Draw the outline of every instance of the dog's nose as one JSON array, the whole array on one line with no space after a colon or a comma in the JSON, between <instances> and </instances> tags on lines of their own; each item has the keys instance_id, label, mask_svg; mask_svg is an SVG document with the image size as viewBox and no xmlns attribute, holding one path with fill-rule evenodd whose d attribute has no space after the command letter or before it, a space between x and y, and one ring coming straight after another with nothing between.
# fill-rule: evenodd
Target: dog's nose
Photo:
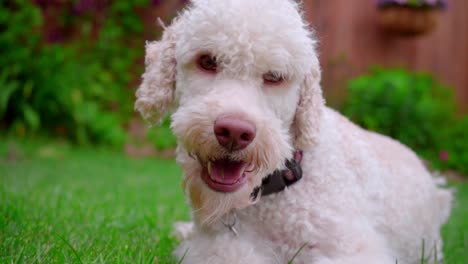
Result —
<instances>
[{"instance_id":1,"label":"dog's nose","mask_svg":"<svg viewBox=\"0 0 468 264\"><path fill-rule=\"evenodd\" d=\"M214 124L214 133L220 145L231 151L236 150L240 150L246 148L254 139L256 135L256 129L255 125L248 121L244 119L237 117L224 116L217 119Z\"/></svg>"}]
</instances>

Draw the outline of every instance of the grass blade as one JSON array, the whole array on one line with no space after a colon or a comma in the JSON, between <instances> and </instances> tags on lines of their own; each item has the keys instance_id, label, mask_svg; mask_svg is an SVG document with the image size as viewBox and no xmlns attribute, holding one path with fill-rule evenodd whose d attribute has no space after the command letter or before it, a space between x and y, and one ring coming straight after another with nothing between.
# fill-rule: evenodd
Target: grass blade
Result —
<instances>
[{"instance_id":1,"label":"grass blade","mask_svg":"<svg viewBox=\"0 0 468 264\"><path fill-rule=\"evenodd\" d=\"M17 258L14 262L15 264L17 263L21 263L22 257L23 259L23 255L25 248L26 247L22 247L22 248Z\"/></svg>"},{"instance_id":2,"label":"grass blade","mask_svg":"<svg viewBox=\"0 0 468 264\"><path fill-rule=\"evenodd\" d=\"M299 254L308 243L306 241L298 250L288 262L288 264L292 264L294 260Z\"/></svg>"},{"instance_id":3,"label":"grass blade","mask_svg":"<svg viewBox=\"0 0 468 264\"><path fill-rule=\"evenodd\" d=\"M190 248L187 248L180 260L179 260L177 264L182 264L183 261L189 249Z\"/></svg>"},{"instance_id":4,"label":"grass blade","mask_svg":"<svg viewBox=\"0 0 468 264\"><path fill-rule=\"evenodd\" d=\"M421 264L425 264L425 241L423 238L422 242L422 246L421 259Z\"/></svg>"},{"instance_id":5,"label":"grass blade","mask_svg":"<svg viewBox=\"0 0 468 264\"><path fill-rule=\"evenodd\" d=\"M65 244L66 245L68 246L73 253L77 259L78 263L83 264L83 262L82 262L80 257L78 253L75 249L66 239L61 236L57 234L56 234Z\"/></svg>"}]
</instances>

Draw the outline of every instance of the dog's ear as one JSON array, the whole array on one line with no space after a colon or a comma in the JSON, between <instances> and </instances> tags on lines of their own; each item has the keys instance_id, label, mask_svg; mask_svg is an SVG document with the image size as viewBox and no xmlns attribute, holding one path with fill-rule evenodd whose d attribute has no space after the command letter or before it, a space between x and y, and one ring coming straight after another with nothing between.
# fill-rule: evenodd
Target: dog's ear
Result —
<instances>
[{"instance_id":1,"label":"dog's ear","mask_svg":"<svg viewBox=\"0 0 468 264\"><path fill-rule=\"evenodd\" d=\"M172 25L166 28L160 41L147 42L146 46L145 65L145 71L142 77L142 82L136 93L135 109L151 124L155 124L159 122L166 112L174 100L175 79L176 71L175 49L176 43L176 34L175 29L177 20Z\"/></svg>"},{"instance_id":2,"label":"dog's ear","mask_svg":"<svg viewBox=\"0 0 468 264\"><path fill-rule=\"evenodd\" d=\"M324 106L324 101L320 84L320 70L314 70L306 76L301 86L299 102L296 110L295 117L292 127L292 132L294 136L294 146L296 149L305 150L309 149L315 145L318 138L320 127L320 122Z\"/></svg>"}]
</instances>

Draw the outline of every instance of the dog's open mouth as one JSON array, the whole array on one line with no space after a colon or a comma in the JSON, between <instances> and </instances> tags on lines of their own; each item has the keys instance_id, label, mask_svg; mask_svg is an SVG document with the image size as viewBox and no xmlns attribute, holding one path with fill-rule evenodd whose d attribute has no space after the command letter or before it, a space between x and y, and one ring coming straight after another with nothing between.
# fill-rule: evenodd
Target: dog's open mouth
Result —
<instances>
[{"instance_id":1,"label":"dog's open mouth","mask_svg":"<svg viewBox=\"0 0 468 264\"><path fill-rule=\"evenodd\" d=\"M248 171L249 164L244 161L237 161L226 158L217 160L208 162L202 173L202 178L207 185L212 189L216 191L223 192L233 192L237 190L245 184L247 179L246 174Z\"/></svg>"}]
</instances>

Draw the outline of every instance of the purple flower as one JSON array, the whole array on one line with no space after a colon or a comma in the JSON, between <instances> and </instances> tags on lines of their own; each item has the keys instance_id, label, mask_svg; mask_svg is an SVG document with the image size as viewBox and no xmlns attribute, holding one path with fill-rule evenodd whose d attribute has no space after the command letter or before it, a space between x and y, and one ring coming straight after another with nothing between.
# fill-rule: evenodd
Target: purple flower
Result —
<instances>
[{"instance_id":1,"label":"purple flower","mask_svg":"<svg viewBox=\"0 0 468 264\"><path fill-rule=\"evenodd\" d=\"M439 152L439 159L444 162L448 161L449 159L449 152L445 150L443 150Z\"/></svg>"},{"instance_id":2,"label":"purple flower","mask_svg":"<svg viewBox=\"0 0 468 264\"><path fill-rule=\"evenodd\" d=\"M106 5L105 1L99 0L78 0L73 7L73 13L76 15L80 15L87 12L92 11L99 11L103 10L106 6Z\"/></svg>"},{"instance_id":3,"label":"purple flower","mask_svg":"<svg viewBox=\"0 0 468 264\"><path fill-rule=\"evenodd\" d=\"M61 30L57 28L58 29L54 29L47 33L47 37L46 38L48 43L60 43L64 41L64 37L62 32Z\"/></svg>"},{"instance_id":4,"label":"purple flower","mask_svg":"<svg viewBox=\"0 0 468 264\"><path fill-rule=\"evenodd\" d=\"M56 0L35 0L34 3L36 3L39 7L44 8L46 8L48 6L59 5L60 3L60 1Z\"/></svg>"},{"instance_id":5,"label":"purple flower","mask_svg":"<svg viewBox=\"0 0 468 264\"><path fill-rule=\"evenodd\" d=\"M162 0L151 0L151 5L155 6L159 6L162 2Z\"/></svg>"},{"instance_id":6,"label":"purple flower","mask_svg":"<svg viewBox=\"0 0 468 264\"><path fill-rule=\"evenodd\" d=\"M447 7L447 0L377 0L377 6L380 8L384 8L390 6L405 6L417 8L442 8L442 9Z\"/></svg>"}]
</instances>

